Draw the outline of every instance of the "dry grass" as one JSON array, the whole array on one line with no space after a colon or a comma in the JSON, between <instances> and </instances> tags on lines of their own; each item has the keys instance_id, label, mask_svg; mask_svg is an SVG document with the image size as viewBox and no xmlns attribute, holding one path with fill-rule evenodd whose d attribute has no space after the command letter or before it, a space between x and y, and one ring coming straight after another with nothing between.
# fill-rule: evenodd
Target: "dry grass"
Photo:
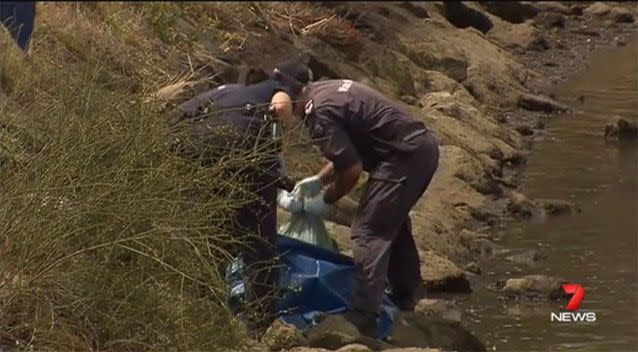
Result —
<instances>
[{"instance_id":1,"label":"dry grass","mask_svg":"<svg viewBox=\"0 0 638 352\"><path fill-rule=\"evenodd\" d=\"M49 350L216 350L239 346L246 341L243 330L226 308L226 290L223 271L238 243L230 220L233 210L253 198L248 181L238 176L249 163L245 154L232 154L210 169L172 155L167 148L166 118L148 97L165 83L188 76L189 72L173 69L180 66L161 56L170 51L160 35L153 36L153 24L146 21L150 5L88 4L40 4L41 20L30 59L24 59L4 33L0 34L4 88L8 98L0 108L1 138L0 186L2 190L0 241L0 343L24 349Z\"/></svg>"},{"instance_id":2,"label":"dry grass","mask_svg":"<svg viewBox=\"0 0 638 352\"><path fill-rule=\"evenodd\" d=\"M340 17L333 11L320 5L308 3L283 3L273 2L264 5L272 23L280 30L287 30L297 35L308 36L314 36L336 46L341 47L357 46L361 45L362 37L361 33L347 20Z\"/></svg>"},{"instance_id":3,"label":"dry grass","mask_svg":"<svg viewBox=\"0 0 638 352\"><path fill-rule=\"evenodd\" d=\"M231 154L213 168L205 168L168 153L166 118L161 108L165 102L190 93L193 85L220 82L214 56L222 52L240 52L250 33L272 27L299 35L316 36L336 46L354 45L362 39L352 25L325 8L307 3L138 3L39 3L36 27L29 58L20 54L4 32L0 32L2 87L8 98L0 106L0 186L2 190L0 233L0 345L11 345L20 349L120 351L159 350L222 350L247 344L246 334L226 308L226 288L222 271L232 255L229 249L239 245L229 220L233 210L253 198L248 180L238 177L249 162L246 154Z\"/></svg>"}]
</instances>

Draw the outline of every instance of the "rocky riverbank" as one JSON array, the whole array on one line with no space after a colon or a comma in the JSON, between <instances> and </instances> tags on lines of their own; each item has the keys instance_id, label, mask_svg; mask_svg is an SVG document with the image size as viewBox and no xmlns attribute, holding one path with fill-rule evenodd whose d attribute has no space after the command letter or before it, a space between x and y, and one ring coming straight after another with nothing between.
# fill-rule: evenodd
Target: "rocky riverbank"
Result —
<instances>
[{"instance_id":1,"label":"rocky riverbank","mask_svg":"<svg viewBox=\"0 0 638 352\"><path fill-rule=\"evenodd\" d=\"M516 190L517 177L524 168L526 156L531 150L534 139L542 137L546 125L557 114L567 114L578 107L578 102L562 101L550 93L552 86L573 72L585 68L590 52L605 46L625 44L637 31L634 23L635 9L629 4L540 2L536 3L493 3L419 4L406 11L407 6L374 4L343 5L361 21L371 36L378 35L382 50L371 44L371 49L397 59L385 59L401 63L403 70L409 70L412 81L406 75L399 83L410 88L397 97L404 102L434 130L442 145L441 166L426 195L413 212L415 235L422 256L425 296L429 293L468 293L481 271L475 262L481 258L498 256L499 248L490 240L492 229L504 221L538 219L549 216L569 215L581 210L569 201L546 199L530 200ZM496 284L506 299L555 298L560 297L560 280L541 276L531 276ZM351 78L367 80L392 96L382 76L356 77L348 64L335 65L334 71ZM329 224L343 252L350 253L348 227L341 225ZM441 342L427 339L413 342L412 347L454 348ZM509 259L534 263L538 256L534 254L528 258L519 255ZM333 63L323 53L314 60ZM464 346L461 350L482 349L476 346ZM402 15L401 25L394 23Z\"/></svg>"}]
</instances>

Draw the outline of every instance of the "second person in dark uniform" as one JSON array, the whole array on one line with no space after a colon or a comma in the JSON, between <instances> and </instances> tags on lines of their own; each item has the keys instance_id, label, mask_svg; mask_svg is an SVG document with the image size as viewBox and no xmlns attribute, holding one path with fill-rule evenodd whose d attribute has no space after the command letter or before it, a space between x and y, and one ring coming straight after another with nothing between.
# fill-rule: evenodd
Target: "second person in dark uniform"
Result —
<instances>
[{"instance_id":1,"label":"second person in dark uniform","mask_svg":"<svg viewBox=\"0 0 638 352\"><path fill-rule=\"evenodd\" d=\"M305 66L300 66L293 61L279 65L270 78L254 84L231 84L223 85L199 95L180 105L177 110L177 121L173 121L175 134L179 140L176 144L178 154L208 166L214 166L220 159L234 154L238 158L246 158L245 164L238 170L250 193L257 195L257 199L236 210L234 222L236 235L242 242L242 258L247 269L247 303L256 314L249 322L252 327L259 330L268 326L275 316L274 308L279 275L276 264L276 220L277 188L284 188L281 183L279 147L273 140L273 123L279 121L287 125L292 115L292 104L304 84L311 80L311 74ZM284 197L284 205L280 199L279 204L285 208L296 209L302 206L290 197Z\"/></svg>"}]
</instances>

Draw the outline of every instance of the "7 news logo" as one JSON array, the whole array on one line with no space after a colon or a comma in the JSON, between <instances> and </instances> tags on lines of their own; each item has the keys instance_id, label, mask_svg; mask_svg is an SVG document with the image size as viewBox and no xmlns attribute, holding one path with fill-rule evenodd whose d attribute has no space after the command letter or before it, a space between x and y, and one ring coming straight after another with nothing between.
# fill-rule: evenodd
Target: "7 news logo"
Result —
<instances>
[{"instance_id":1,"label":"7 news logo","mask_svg":"<svg viewBox=\"0 0 638 352\"><path fill-rule=\"evenodd\" d=\"M566 295L571 293L572 297L564 308L568 311L557 313L552 312L549 319L552 321L572 323L581 322L596 322L597 318L595 312L576 312L584 298L585 290L580 284L563 284L562 288Z\"/></svg>"}]
</instances>

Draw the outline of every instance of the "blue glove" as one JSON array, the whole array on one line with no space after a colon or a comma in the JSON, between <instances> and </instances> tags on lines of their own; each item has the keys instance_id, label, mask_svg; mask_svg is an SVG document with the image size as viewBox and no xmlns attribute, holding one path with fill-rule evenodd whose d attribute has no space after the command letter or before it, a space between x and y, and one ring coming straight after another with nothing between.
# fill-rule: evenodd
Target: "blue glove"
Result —
<instances>
[{"instance_id":1,"label":"blue glove","mask_svg":"<svg viewBox=\"0 0 638 352\"><path fill-rule=\"evenodd\" d=\"M304 208L302 200L294 193L295 192L291 193L283 190L280 190L277 197L277 204L282 208L292 213L300 212Z\"/></svg>"},{"instance_id":2,"label":"blue glove","mask_svg":"<svg viewBox=\"0 0 638 352\"><path fill-rule=\"evenodd\" d=\"M323 187L323 183L318 175L305 178L297 183L294 188L293 193L298 194L302 197L314 197L320 192Z\"/></svg>"},{"instance_id":3,"label":"blue glove","mask_svg":"<svg viewBox=\"0 0 638 352\"><path fill-rule=\"evenodd\" d=\"M310 198L305 198L304 203L304 210L308 213L316 216L323 217L328 209L328 204L325 203L324 198L324 192L320 192L317 196Z\"/></svg>"}]
</instances>

